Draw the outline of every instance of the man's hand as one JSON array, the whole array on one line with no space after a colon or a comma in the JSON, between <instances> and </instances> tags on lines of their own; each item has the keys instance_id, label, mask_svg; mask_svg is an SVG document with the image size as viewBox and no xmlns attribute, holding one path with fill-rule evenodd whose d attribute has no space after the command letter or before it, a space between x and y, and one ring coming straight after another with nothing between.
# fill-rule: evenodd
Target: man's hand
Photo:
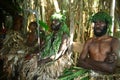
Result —
<instances>
[{"instance_id":1,"label":"man's hand","mask_svg":"<svg viewBox=\"0 0 120 80\"><path fill-rule=\"evenodd\" d=\"M113 54L108 54L105 60L105 62L110 63L112 63L116 61L117 59L117 55L116 57L115 53L111 53Z\"/></svg>"}]
</instances>

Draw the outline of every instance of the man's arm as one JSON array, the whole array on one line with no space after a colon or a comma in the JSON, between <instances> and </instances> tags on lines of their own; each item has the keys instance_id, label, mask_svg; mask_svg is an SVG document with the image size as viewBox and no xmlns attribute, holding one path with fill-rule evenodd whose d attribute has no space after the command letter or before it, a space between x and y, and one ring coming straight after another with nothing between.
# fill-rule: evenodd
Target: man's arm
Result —
<instances>
[{"instance_id":1,"label":"man's arm","mask_svg":"<svg viewBox=\"0 0 120 80\"><path fill-rule=\"evenodd\" d=\"M84 44L83 49L81 53L77 62L77 66L85 68L89 69L88 68L92 65L90 65L85 61L87 57L88 59L89 46L89 45L91 42L91 40L89 40Z\"/></svg>"},{"instance_id":2,"label":"man's arm","mask_svg":"<svg viewBox=\"0 0 120 80\"><path fill-rule=\"evenodd\" d=\"M120 57L118 56L120 56L119 52L120 48L120 45L118 44L120 44L118 39L117 38L113 38L110 46L111 46L111 52L108 53L106 58L104 62L101 64L98 63L98 68L101 67L99 68L109 73L113 73L117 66L116 66L120 59ZM118 58L119 58L119 59L118 60Z\"/></svg>"},{"instance_id":3,"label":"man's arm","mask_svg":"<svg viewBox=\"0 0 120 80\"><path fill-rule=\"evenodd\" d=\"M77 65L78 66L83 68L92 70L99 71L106 73L113 73L115 69L116 65L115 67L115 62L109 63L111 64L104 62L95 61L89 58L84 59L86 60L79 59L79 61Z\"/></svg>"},{"instance_id":4,"label":"man's arm","mask_svg":"<svg viewBox=\"0 0 120 80\"><path fill-rule=\"evenodd\" d=\"M86 67L86 69L91 69L96 71L100 71L105 73L114 73L115 70L116 64L115 62L112 62L113 63L99 62L99 61L95 61L89 58L84 61L89 65L89 67ZM84 68L85 68L85 67Z\"/></svg>"},{"instance_id":5,"label":"man's arm","mask_svg":"<svg viewBox=\"0 0 120 80\"><path fill-rule=\"evenodd\" d=\"M118 66L120 66L120 42L117 38L113 38L111 45L112 47L112 52L116 55L117 65Z\"/></svg>"},{"instance_id":6,"label":"man's arm","mask_svg":"<svg viewBox=\"0 0 120 80\"><path fill-rule=\"evenodd\" d=\"M92 59L88 57L89 50L89 46L91 43L91 41L88 41L85 45L81 54L78 60L77 66L82 67L87 69L91 69L97 71L99 71L107 73L113 73L115 69L116 61L114 61L111 63L105 62L101 62L93 60Z\"/></svg>"}]
</instances>

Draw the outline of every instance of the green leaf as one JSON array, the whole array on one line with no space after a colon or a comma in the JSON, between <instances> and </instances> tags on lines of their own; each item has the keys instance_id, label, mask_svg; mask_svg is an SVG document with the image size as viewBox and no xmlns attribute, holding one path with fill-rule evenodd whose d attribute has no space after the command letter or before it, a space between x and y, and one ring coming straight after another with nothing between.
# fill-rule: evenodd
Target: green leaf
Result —
<instances>
[{"instance_id":1,"label":"green leaf","mask_svg":"<svg viewBox=\"0 0 120 80\"><path fill-rule=\"evenodd\" d=\"M81 79L79 80L89 80L89 76L86 76Z\"/></svg>"},{"instance_id":2,"label":"green leaf","mask_svg":"<svg viewBox=\"0 0 120 80\"><path fill-rule=\"evenodd\" d=\"M40 20L39 21L40 26L44 28L46 30L50 29L49 28L49 26L44 22Z\"/></svg>"},{"instance_id":3,"label":"green leaf","mask_svg":"<svg viewBox=\"0 0 120 80\"><path fill-rule=\"evenodd\" d=\"M68 69L66 69L64 70L63 75L59 77L59 80L72 80L77 77L80 76L81 78L85 80L86 79L87 80L88 76L84 75L88 73L88 70L77 67L72 67ZM84 78L82 78L82 77L83 77Z\"/></svg>"}]
</instances>

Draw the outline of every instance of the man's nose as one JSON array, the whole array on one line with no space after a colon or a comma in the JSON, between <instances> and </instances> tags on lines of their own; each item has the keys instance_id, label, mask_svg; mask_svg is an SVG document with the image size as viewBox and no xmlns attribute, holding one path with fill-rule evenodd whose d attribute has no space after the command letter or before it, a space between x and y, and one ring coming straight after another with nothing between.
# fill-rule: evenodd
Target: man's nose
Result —
<instances>
[{"instance_id":1,"label":"man's nose","mask_svg":"<svg viewBox=\"0 0 120 80\"><path fill-rule=\"evenodd\" d=\"M100 27L100 23L96 23L96 27Z\"/></svg>"},{"instance_id":2,"label":"man's nose","mask_svg":"<svg viewBox=\"0 0 120 80\"><path fill-rule=\"evenodd\" d=\"M101 27L98 25L96 25L96 27Z\"/></svg>"}]
</instances>

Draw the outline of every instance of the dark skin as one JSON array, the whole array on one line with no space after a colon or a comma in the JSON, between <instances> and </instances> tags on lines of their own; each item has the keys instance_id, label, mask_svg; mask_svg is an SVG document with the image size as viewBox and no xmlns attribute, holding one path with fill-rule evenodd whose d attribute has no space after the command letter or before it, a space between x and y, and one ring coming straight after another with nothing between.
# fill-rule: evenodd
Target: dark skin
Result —
<instances>
[{"instance_id":1,"label":"dark skin","mask_svg":"<svg viewBox=\"0 0 120 80\"><path fill-rule=\"evenodd\" d=\"M23 16L19 15L17 15L14 20L13 27L14 31L20 31L22 29L23 25L22 22L23 24Z\"/></svg>"},{"instance_id":2,"label":"dark skin","mask_svg":"<svg viewBox=\"0 0 120 80\"><path fill-rule=\"evenodd\" d=\"M37 40L37 36L36 32L37 28L37 23L35 22L31 22L28 27L31 32L28 33L27 40L28 45L30 46L34 45L34 44Z\"/></svg>"},{"instance_id":3,"label":"dark skin","mask_svg":"<svg viewBox=\"0 0 120 80\"><path fill-rule=\"evenodd\" d=\"M107 28L107 23L102 21L96 21L94 25L94 30L95 37L88 40L87 40L85 44L78 60L77 66L82 67L87 69L91 69L95 71L99 71L105 73L114 73L114 72L116 68L117 59L119 44L118 45L119 41L119 40L113 37L109 36L105 34L107 32L103 31L101 31L105 29L106 26Z\"/></svg>"},{"instance_id":4,"label":"dark skin","mask_svg":"<svg viewBox=\"0 0 120 80\"><path fill-rule=\"evenodd\" d=\"M57 19L53 19L55 20L52 20L51 26L51 30L55 32L56 32L60 29L61 25L61 22Z\"/></svg>"}]
</instances>

